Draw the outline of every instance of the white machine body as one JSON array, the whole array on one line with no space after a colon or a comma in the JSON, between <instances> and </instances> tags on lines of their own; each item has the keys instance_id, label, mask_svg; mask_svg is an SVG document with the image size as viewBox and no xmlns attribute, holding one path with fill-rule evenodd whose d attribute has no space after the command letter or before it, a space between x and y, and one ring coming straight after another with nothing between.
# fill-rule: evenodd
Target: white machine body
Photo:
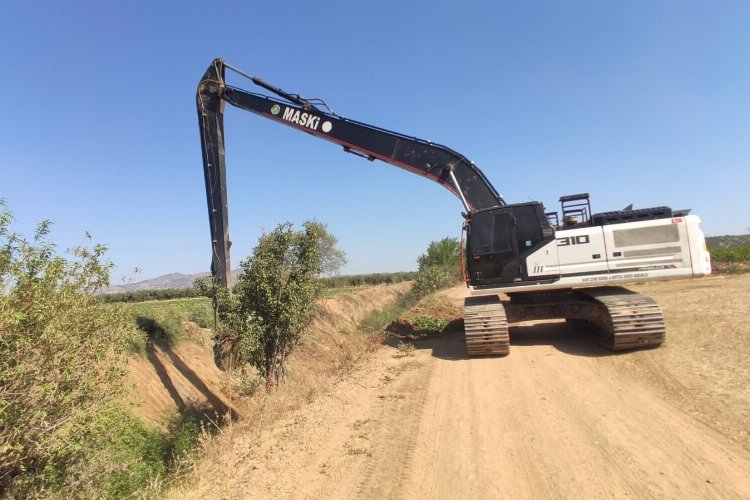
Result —
<instances>
[{"instance_id":1,"label":"white machine body","mask_svg":"<svg viewBox=\"0 0 750 500\"><path fill-rule=\"evenodd\" d=\"M558 276L550 282L530 284L507 285L490 288L471 288L471 295L489 295L505 292L509 293L599 286L656 280L700 277L711 274L710 257L700 225L700 219L695 214L669 218L600 226L589 226L557 231L554 240L527 257L524 265L529 276Z\"/></svg>"}]
</instances>

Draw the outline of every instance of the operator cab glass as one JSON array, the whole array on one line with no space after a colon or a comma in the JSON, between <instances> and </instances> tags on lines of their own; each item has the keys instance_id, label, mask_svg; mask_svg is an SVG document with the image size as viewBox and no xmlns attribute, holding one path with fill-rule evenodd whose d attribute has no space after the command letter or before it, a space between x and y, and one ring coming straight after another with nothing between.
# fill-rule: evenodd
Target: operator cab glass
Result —
<instances>
[{"instance_id":1,"label":"operator cab glass","mask_svg":"<svg viewBox=\"0 0 750 500\"><path fill-rule=\"evenodd\" d=\"M476 212L472 216L468 226L467 245L467 267L470 283L474 286L520 283L526 283L530 281L525 265L525 257L555 238L554 232L539 202L528 203L502 206ZM533 281L540 280L536 276Z\"/></svg>"}]
</instances>

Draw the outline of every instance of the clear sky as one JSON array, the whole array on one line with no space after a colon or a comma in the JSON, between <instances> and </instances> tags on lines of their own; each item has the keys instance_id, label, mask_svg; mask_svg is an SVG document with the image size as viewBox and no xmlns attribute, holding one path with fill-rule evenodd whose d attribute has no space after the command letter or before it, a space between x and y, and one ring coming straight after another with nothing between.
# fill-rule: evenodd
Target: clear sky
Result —
<instances>
[{"instance_id":1,"label":"clear sky","mask_svg":"<svg viewBox=\"0 0 750 500\"><path fill-rule=\"evenodd\" d=\"M0 10L0 96L0 192L17 219L16 230L29 236L42 218L54 221L52 238L62 249L84 242L85 230L110 247L110 258L118 265L112 283L139 267L141 280L172 272L194 273L210 269L210 245L195 102L197 80L216 57L293 93L325 99L339 115L445 144L475 161L508 202L539 200L556 210L560 195L589 191L594 212L661 205L694 209L708 235L746 233L750 224L747 199L750 180L750 2L466 1L349 1L58 2L4 0ZM262 228L314 218L327 224L350 259L344 273L384 272L416 269L416 258L431 240L460 235L461 202L438 185L381 162L368 162L342 152L337 146L229 107L225 119L231 232L234 264L249 254Z\"/></svg>"}]
</instances>

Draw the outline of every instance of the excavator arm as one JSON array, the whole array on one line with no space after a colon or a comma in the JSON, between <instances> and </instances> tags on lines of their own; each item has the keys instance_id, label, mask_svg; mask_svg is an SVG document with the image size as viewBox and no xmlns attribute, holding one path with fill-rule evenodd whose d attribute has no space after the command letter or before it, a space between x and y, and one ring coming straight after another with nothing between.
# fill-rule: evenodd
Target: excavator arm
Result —
<instances>
[{"instance_id":1,"label":"excavator arm","mask_svg":"<svg viewBox=\"0 0 750 500\"><path fill-rule=\"evenodd\" d=\"M230 286L230 266L227 198L223 124L223 110L226 103L342 146L345 151L371 160L379 160L426 177L445 187L461 199L468 213L506 204L478 167L462 155L444 146L342 117L329 110L324 111L307 99L288 93L257 78L246 74L216 58L209 67L200 82L197 93L197 108L201 137L206 192L212 241L212 273L216 282L223 286ZM275 97L247 91L225 84L225 69L230 69L247 78L256 85L279 96Z\"/></svg>"}]
</instances>

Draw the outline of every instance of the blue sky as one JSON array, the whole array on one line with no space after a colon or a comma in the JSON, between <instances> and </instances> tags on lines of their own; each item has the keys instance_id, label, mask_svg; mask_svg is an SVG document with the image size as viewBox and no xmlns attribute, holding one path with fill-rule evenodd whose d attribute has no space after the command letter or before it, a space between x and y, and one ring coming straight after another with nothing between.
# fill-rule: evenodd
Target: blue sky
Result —
<instances>
[{"instance_id":1,"label":"blue sky","mask_svg":"<svg viewBox=\"0 0 750 500\"><path fill-rule=\"evenodd\" d=\"M53 240L63 249L83 242L85 230L110 247L110 257L117 265L113 283L138 266L141 280L172 272L192 273L209 270L210 246L194 94L200 76L216 57L291 92L325 99L339 115L445 144L475 161L508 202L539 200L555 210L560 195L589 191L594 211L663 205L694 209L708 235L746 233L750 225L746 201L750 179L750 2L473 2L469 1L167 2L53 2L5 0L2 9L1 49L0 192L17 219L16 230L28 236L42 218L54 221ZM461 201L434 183L381 162L368 162L343 153L336 146L229 107L225 117L231 234L234 264L249 254L261 231L287 220L297 223L314 218L326 223L350 258L344 273L383 272L416 269L416 258L432 240L460 235Z\"/></svg>"}]
</instances>

